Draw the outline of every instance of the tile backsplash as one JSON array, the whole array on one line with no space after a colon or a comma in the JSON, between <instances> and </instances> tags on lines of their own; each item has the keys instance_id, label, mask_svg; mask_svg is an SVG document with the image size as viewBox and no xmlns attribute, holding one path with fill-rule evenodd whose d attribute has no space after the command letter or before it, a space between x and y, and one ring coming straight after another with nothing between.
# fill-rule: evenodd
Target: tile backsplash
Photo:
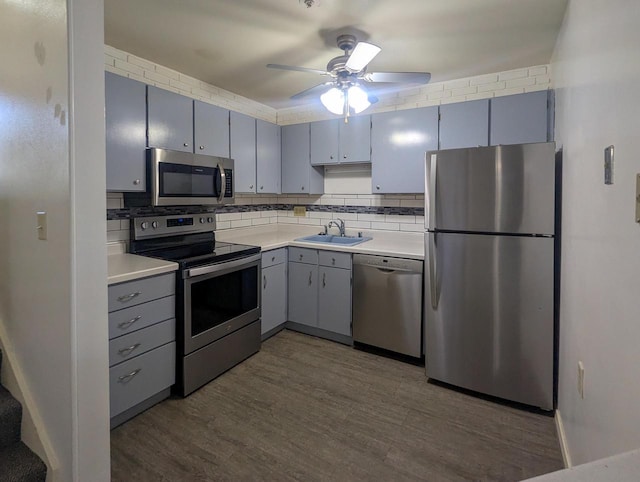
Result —
<instances>
[{"instance_id":1,"label":"tile backsplash","mask_svg":"<svg viewBox=\"0 0 640 482\"><path fill-rule=\"evenodd\" d=\"M403 231L408 232L422 232L424 225L424 195L365 195L327 194L316 196L278 195L250 195L236 194L236 204L215 209L217 230L279 223L323 226L333 219L342 218L349 229ZM107 237L109 241L129 241L129 219L110 219L107 224ZM110 210L124 209L123 197L121 193L107 193L107 206L110 218L115 217L118 213ZM293 206L307 206L306 216L294 216Z\"/></svg>"}]
</instances>

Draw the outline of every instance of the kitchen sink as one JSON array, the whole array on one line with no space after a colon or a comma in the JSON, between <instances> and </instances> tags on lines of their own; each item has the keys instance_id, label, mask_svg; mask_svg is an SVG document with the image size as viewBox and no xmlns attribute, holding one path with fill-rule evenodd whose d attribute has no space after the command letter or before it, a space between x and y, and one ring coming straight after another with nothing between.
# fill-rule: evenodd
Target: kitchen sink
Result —
<instances>
[{"instance_id":1,"label":"kitchen sink","mask_svg":"<svg viewBox=\"0 0 640 482\"><path fill-rule=\"evenodd\" d=\"M321 234L297 238L295 241L338 245L351 246L359 244L373 239L370 237L344 236L329 235Z\"/></svg>"}]
</instances>

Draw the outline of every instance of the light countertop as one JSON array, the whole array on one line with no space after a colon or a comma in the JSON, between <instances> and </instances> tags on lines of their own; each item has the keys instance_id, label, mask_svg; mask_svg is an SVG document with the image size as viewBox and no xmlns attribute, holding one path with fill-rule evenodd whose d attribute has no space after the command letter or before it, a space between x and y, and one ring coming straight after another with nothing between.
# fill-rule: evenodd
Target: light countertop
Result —
<instances>
[{"instance_id":1,"label":"light countertop","mask_svg":"<svg viewBox=\"0 0 640 482\"><path fill-rule=\"evenodd\" d=\"M355 253L400 257L420 260L424 259L424 238L423 233L413 233L392 231L363 231L363 235L372 237L373 239L354 246L335 245L295 241L296 238L319 233L322 228L317 226L274 224L267 225L216 231L216 239L222 241L260 246L263 251L290 246ZM347 225L347 235L356 235L358 231L350 230Z\"/></svg>"},{"instance_id":2,"label":"light countertop","mask_svg":"<svg viewBox=\"0 0 640 482\"><path fill-rule=\"evenodd\" d=\"M174 271L178 269L178 263L131 254L125 253L123 244L119 243L108 244L108 285L129 281L145 277L162 274Z\"/></svg>"}]
</instances>

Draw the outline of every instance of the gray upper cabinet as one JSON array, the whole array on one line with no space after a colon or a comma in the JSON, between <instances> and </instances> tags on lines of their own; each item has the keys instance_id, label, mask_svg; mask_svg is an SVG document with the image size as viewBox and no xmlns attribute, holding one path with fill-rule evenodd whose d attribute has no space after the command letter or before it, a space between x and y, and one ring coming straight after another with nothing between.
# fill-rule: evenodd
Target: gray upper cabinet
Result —
<instances>
[{"instance_id":1,"label":"gray upper cabinet","mask_svg":"<svg viewBox=\"0 0 640 482\"><path fill-rule=\"evenodd\" d=\"M445 149L487 146L489 141L489 98L480 100L440 105L439 144L439 149Z\"/></svg>"},{"instance_id":2,"label":"gray upper cabinet","mask_svg":"<svg viewBox=\"0 0 640 482\"><path fill-rule=\"evenodd\" d=\"M429 150L436 150L438 146L438 106L374 114L372 118L371 139L372 189L373 194L386 193L424 193L424 180L425 152Z\"/></svg>"},{"instance_id":3,"label":"gray upper cabinet","mask_svg":"<svg viewBox=\"0 0 640 482\"><path fill-rule=\"evenodd\" d=\"M230 116L230 157L235 160L235 179L236 192L241 193L256 193L256 120L246 115L231 111Z\"/></svg>"},{"instance_id":4,"label":"gray upper cabinet","mask_svg":"<svg viewBox=\"0 0 640 482\"><path fill-rule=\"evenodd\" d=\"M146 119L146 85L142 83L106 71L105 76L106 155L106 186L108 191L146 191L145 175Z\"/></svg>"},{"instance_id":5,"label":"gray upper cabinet","mask_svg":"<svg viewBox=\"0 0 640 482\"><path fill-rule=\"evenodd\" d=\"M548 117L548 90L536 92L499 97L491 99L491 112L490 135L491 145L545 142L550 139Z\"/></svg>"},{"instance_id":6,"label":"gray upper cabinet","mask_svg":"<svg viewBox=\"0 0 640 482\"><path fill-rule=\"evenodd\" d=\"M350 117L347 124L343 119L336 119L314 122L310 123L310 139L311 153L310 157L312 165L328 165L342 163L351 163L370 162L371 140L371 115Z\"/></svg>"},{"instance_id":7,"label":"gray upper cabinet","mask_svg":"<svg viewBox=\"0 0 640 482\"><path fill-rule=\"evenodd\" d=\"M194 128L194 147L193 151L196 153L229 158L229 110L210 104L199 101L194 99L193 104Z\"/></svg>"},{"instance_id":8,"label":"gray upper cabinet","mask_svg":"<svg viewBox=\"0 0 640 482\"><path fill-rule=\"evenodd\" d=\"M256 150L257 164L256 168L257 174L257 193L281 193L281 130L280 126L258 119L256 122Z\"/></svg>"},{"instance_id":9,"label":"gray upper cabinet","mask_svg":"<svg viewBox=\"0 0 640 482\"><path fill-rule=\"evenodd\" d=\"M347 124L342 120L339 121L339 154L341 163L350 163L371 162L371 115L350 117Z\"/></svg>"},{"instance_id":10,"label":"gray upper cabinet","mask_svg":"<svg viewBox=\"0 0 640 482\"><path fill-rule=\"evenodd\" d=\"M309 123L282 126L282 193L322 194L324 189L323 180L323 168L311 166L310 161L310 128Z\"/></svg>"},{"instance_id":11,"label":"gray upper cabinet","mask_svg":"<svg viewBox=\"0 0 640 482\"><path fill-rule=\"evenodd\" d=\"M311 165L322 165L337 164L339 161L339 120L335 119L314 122L310 123L310 145L311 153L310 157Z\"/></svg>"},{"instance_id":12,"label":"gray upper cabinet","mask_svg":"<svg viewBox=\"0 0 640 482\"><path fill-rule=\"evenodd\" d=\"M147 86L148 146L189 152L193 152L193 104L192 99L175 93L152 86Z\"/></svg>"}]
</instances>

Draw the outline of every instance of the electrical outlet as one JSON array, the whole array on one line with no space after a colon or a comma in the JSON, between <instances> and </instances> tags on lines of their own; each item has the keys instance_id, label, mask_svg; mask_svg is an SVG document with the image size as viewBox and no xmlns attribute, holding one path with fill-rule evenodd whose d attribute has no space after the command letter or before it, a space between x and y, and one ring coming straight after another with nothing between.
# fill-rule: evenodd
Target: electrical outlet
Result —
<instances>
[{"instance_id":1,"label":"electrical outlet","mask_svg":"<svg viewBox=\"0 0 640 482\"><path fill-rule=\"evenodd\" d=\"M306 214L306 207L304 206L294 206L293 212L294 210L294 216L299 216L304 217Z\"/></svg>"},{"instance_id":2,"label":"electrical outlet","mask_svg":"<svg viewBox=\"0 0 640 482\"><path fill-rule=\"evenodd\" d=\"M582 361L578 361L578 378L577 382L578 386L578 392L581 398L584 399L584 365Z\"/></svg>"}]
</instances>

